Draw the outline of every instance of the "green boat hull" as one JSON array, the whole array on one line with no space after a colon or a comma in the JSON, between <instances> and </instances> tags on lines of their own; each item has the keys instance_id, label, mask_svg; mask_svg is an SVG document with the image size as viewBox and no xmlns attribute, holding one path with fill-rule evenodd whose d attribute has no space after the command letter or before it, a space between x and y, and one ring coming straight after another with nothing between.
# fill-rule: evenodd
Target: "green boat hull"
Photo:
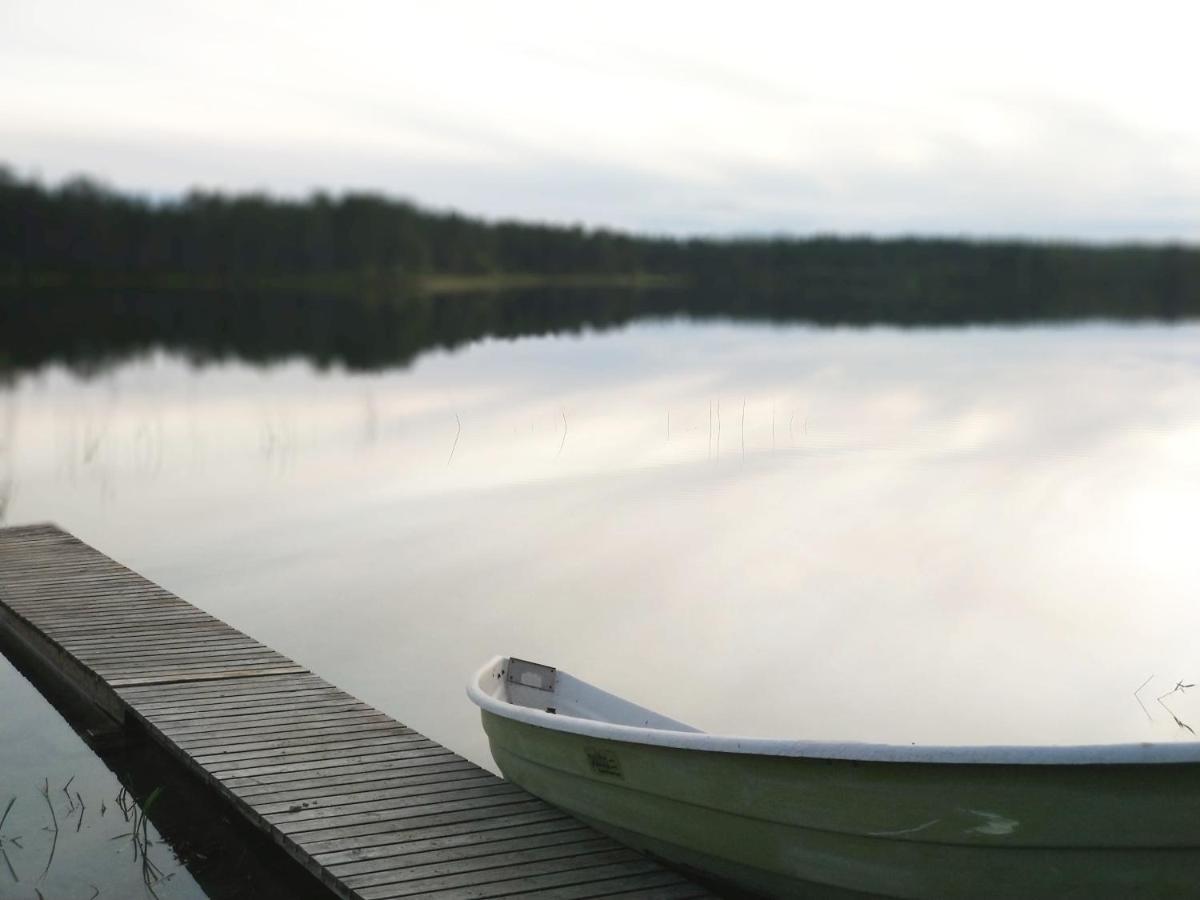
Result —
<instances>
[{"instance_id":1,"label":"green boat hull","mask_svg":"<svg viewBox=\"0 0 1200 900\"><path fill-rule=\"evenodd\" d=\"M981 764L872 761L717 752L604 739L527 724L483 710L482 717L495 760L507 779L634 847L669 862L770 897L823 897L835 891L909 898L1167 898L1200 896L1200 765L1191 763L1093 765Z\"/></svg>"}]
</instances>

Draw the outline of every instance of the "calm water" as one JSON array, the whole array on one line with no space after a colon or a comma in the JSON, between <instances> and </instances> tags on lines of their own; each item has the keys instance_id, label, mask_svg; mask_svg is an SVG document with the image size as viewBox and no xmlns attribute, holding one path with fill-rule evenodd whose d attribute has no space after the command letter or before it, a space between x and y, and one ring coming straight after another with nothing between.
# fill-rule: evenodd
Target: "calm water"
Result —
<instances>
[{"instance_id":1,"label":"calm water","mask_svg":"<svg viewBox=\"0 0 1200 900\"><path fill-rule=\"evenodd\" d=\"M36 898L35 889L45 898L89 898L98 889L101 897L150 897L144 886L148 879L161 899L198 900L207 896L151 824L147 828L149 856L143 856L144 845L133 841L132 811L134 807L117 776L105 766L4 657L0 655L0 698L3 712L0 721L0 816L9 808L0 831L0 898ZM154 869L142 868L146 858Z\"/></svg>"},{"instance_id":2,"label":"calm water","mask_svg":"<svg viewBox=\"0 0 1200 900\"><path fill-rule=\"evenodd\" d=\"M705 730L788 737L903 742L1086 742L1191 738L1154 698L1200 675L1193 638L1200 629L1196 535L1200 521L1200 326L1097 324L931 329L844 329L660 320L604 332L483 341L422 355L408 367L358 374L297 359L260 366L231 360L195 366L178 353L152 352L85 378L53 366L18 375L0 391L0 487L10 524L52 519L181 595L480 763L491 764L475 711L462 692L468 674L494 653L547 661ZM1164 700L1181 720L1200 728L1200 689ZM1144 712L1132 693L1150 676Z\"/></svg>"}]
</instances>

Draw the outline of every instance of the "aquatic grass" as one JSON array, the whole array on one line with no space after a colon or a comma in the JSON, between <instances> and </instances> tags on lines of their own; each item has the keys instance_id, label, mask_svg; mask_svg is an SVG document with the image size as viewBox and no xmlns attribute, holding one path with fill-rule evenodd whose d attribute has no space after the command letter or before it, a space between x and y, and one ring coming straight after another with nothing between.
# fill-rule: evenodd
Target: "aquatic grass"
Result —
<instances>
[{"instance_id":1,"label":"aquatic grass","mask_svg":"<svg viewBox=\"0 0 1200 900\"><path fill-rule=\"evenodd\" d=\"M51 867L54 857L56 849L59 831L56 814L55 814L52 801L50 800L48 778L41 789L41 793L44 798L50 814L51 820L51 827L44 829L52 832L52 841L46 865L38 879L39 880L45 877Z\"/></svg>"},{"instance_id":2,"label":"aquatic grass","mask_svg":"<svg viewBox=\"0 0 1200 900\"><path fill-rule=\"evenodd\" d=\"M8 802L4 810L3 814L0 814L0 854L14 882L19 882L19 878L9 858L4 845L6 841L19 849L21 846L18 838L5 838L2 833L3 828L10 812L14 805L17 798L15 794Z\"/></svg>"},{"instance_id":3,"label":"aquatic grass","mask_svg":"<svg viewBox=\"0 0 1200 900\"><path fill-rule=\"evenodd\" d=\"M1196 686L1192 683L1186 684L1179 680L1173 689L1157 697L1156 701L1170 714L1177 725L1194 735L1196 734L1195 730L1189 725L1181 720L1169 706L1164 702L1166 698L1171 696L1176 693L1184 693L1187 689Z\"/></svg>"},{"instance_id":4,"label":"aquatic grass","mask_svg":"<svg viewBox=\"0 0 1200 900\"><path fill-rule=\"evenodd\" d=\"M1177 714L1165 702L1167 698L1177 693L1185 693L1189 689L1195 687L1195 683L1186 683L1180 679L1172 689L1155 698L1156 702L1171 716L1177 726L1196 736L1196 731L1188 724L1179 718ZM1141 691L1148 686L1155 676L1151 675L1132 693L1150 722L1153 722L1153 717L1140 696Z\"/></svg>"},{"instance_id":5,"label":"aquatic grass","mask_svg":"<svg viewBox=\"0 0 1200 900\"><path fill-rule=\"evenodd\" d=\"M152 885L163 878L163 872L149 858L148 850L151 844L148 834L148 812L163 791L163 786L155 788L147 798L141 809L142 855L142 875L144 884L151 895L158 898Z\"/></svg>"},{"instance_id":6,"label":"aquatic grass","mask_svg":"<svg viewBox=\"0 0 1200 900\"><path fill-rule=\"evenodd\" d=\"M164 878L162 870L150 859L149 849L153 844L148 832L148 812L162 794L163 786L154 789L140 806L123 786L117 796L116 801L125 818L132 825L129 832L115 836L113 840L129 838L133 847L134 859L141 862L143 884L152 897L158 897L153 885Z\"/></svg>"},{"instance_id":7,"label":"aquatic grass","mask_svg":"<svg viewBox=\"0 0 1200 900\"><path fill-rule=\"evenodd\" d=\"M127 839L131 841L134 861L140 864L142 881L151 897L158 898L155 887L160 881L169 880L173 875L164 873L151 857L150 850L154 843L149 833L149 812L164 791L161 786L151 792L140 806L123 786L115 801L130 826L129 831L112 837L112 840ZM35 880L39 882L46 878L57 857L57 845L62 827L59 822L54 799L55 795L47 777L36 789L45 802L50 822L40 829L50 835L49 851L44 867ZM3 832L19 797L14 795L0 809L0 878L5 873L15 883L20 883L21 879L9 851L9 847L24 849L18 836L7 836ZM69 823L73 817L76 833L80 833L88 806L79 790L71 790L75 775L59 788L67 799L64 821ZM95 900L102 892L96 885L88 884L93 891L88 900ZM101 801L102 815L108 805ZM35 895L43 896L35 886Z\"/></svg>"},{"instance_id":8,"label":"aquatic grass","mask_svg":"<svg viewBox=\"0 0 1200 900\"><path fill-rule=\"evenodd\" d=\"M449 466L453 458L461 433L461 419L456 411L455 416L457 427L456 433L449 454L446 465Z\"/></svg>"},{"instance_id":9,"label":"aquatic grass","mask_svg":"<svg viewBox=\"0 0 1200 900\"><path fill-rule=\"evenodd\" d=\"M1156 677L1152 674L1133 692L1134 696L1142 710L1147 717L1148 721L1153 722L1153 717L1148 709L1145 705L1140 696L1140 692Z\"/></svg>"},{"instance_id":10,"label":"aquatic grass","mask_svg":"<svg viewBox=\"0 0 1200 900\"><path fill-rule=\"evenodd\" d=\"M86 807L81 795L77 790L73 796L69 788L74 779L74 774L72 776L63 787L62 791L67 798L68 806L66 813L68 819L78 811L78 817L75 830L77 834L82 828L83 815Z\"/></svg>"}]
</instances>

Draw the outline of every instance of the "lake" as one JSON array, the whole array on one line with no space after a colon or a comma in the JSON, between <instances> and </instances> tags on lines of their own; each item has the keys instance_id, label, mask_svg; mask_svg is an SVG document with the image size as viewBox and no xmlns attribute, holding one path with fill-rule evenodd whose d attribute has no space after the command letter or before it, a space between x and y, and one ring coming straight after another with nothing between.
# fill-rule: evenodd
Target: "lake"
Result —
<instances>
[{"instance_id":1,"label":"lake","mask_svg":"<svg viewBox=\"0 0 1200 900\"><path fill-rule=\"evenodd\" d=\"M554 665L703 730L761 736L916 743L1070 743L1194 739L1185 726L1200 727L1200 694L1171 688L1196 679L1200 503L1200 324L1096 321L941 327L835 327L715 318L635 317L614 326L475 337L358 366L287 344L258 359L232 345L155 342L14 366L0 389L0 500L6 525L50 520L346 689L479 763L494 768L465 681L492 654L512 654ZM0 692L20 691L19 675L4 673Z\"/></svg>"}]
</instances>

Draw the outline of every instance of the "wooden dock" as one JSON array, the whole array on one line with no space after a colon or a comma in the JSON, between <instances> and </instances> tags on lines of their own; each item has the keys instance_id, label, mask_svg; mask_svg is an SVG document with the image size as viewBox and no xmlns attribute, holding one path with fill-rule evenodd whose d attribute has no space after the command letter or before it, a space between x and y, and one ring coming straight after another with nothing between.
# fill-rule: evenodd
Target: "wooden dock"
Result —
<instances>
[{"instance_id":1,"label":"wooden dock","mask_svg":"<svg viewBox=\"0 0 1200 900\"><path fill-rule=\"evenodd\" d=\"M541 898L687 898L711 896L704 889L610 839L324 681L305 668L179 598L51 524L0 529L0 627L119 722L134 722L340 897L373 900L404 897L467 898L527 896Z\"/></svg>"}]
</instances>

